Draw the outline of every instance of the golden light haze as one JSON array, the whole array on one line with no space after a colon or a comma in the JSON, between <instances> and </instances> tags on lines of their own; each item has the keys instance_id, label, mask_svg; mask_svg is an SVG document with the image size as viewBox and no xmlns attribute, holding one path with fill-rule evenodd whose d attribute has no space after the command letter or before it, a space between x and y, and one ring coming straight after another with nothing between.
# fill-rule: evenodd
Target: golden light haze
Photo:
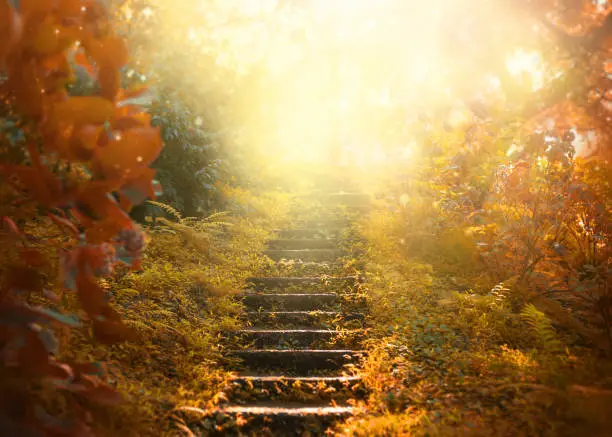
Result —
<instances>
[{"instance_id":1,"label":"golden light haze","mask_svg":"<svg viewBox=\"0 0 612 437\"><path fill-rule=\"evenodd\" d=\"M528 94L542 87L548 78L547 66L535 42L539 28L503 1L432 0L427 2L402 0L310 0L295 2L276 0L222 0L202 2L158 0L157 7L139 13L157 14L155 31L159 41L167 41L177 52L181 46L199 50L203 57L215 59L200 69L197 58L184 65L174 65L173 75L189 78L197 87L219 87L229 90L220 110L225 118L238 123L241 127L232 140L242 147L263 151L283 162L292 161L323 162L333 156L348 164L363 165L398 160L411 161L422 147L413 127L423 128L422 115L441 117L452 127L468 123L475 116L464 102L473 99L503 100L499 74L504 74L517 82L516 92ZM204 102L194 102L204 112L211 112ZM185 14L187 10L200 10L199 14ZM236 80L248 84L236 88Z\"/></svg>"}]
</instances>

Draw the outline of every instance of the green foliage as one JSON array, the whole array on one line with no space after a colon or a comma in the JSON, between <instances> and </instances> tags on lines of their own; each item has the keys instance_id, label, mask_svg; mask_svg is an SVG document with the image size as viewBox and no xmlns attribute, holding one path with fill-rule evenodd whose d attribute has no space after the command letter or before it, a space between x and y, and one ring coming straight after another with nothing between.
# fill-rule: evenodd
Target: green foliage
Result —
<instances>
[{"instance_id":1,"label":"green foliage","mask_svg":"<svg viewBox=\"0 0 612 437\"><path fill-rule=\"evenodd\" d=\"M521 312L521 316L529 325L535 338L536 344L545 352L554 354L562 352L562 345L558 338L550 319L542 312L537 309L533 304L527 304Z\"/></svg>"},{"instance_id":2,"label":"green foliage","mask_svg":"<svg viewBox=\"0 0 612 437\"><path fill-rule=\"evenodd\" d=\"M154 104L151 110L153 124L161 126L161 132L164 143L164 148L154 165L164 193L161 200L172 205L186 216L196 216L215 207L219 203L218 189L216 184L219 179L228 180L230 175L229 168L224 162L219 146L219 137L201 126L202 118L196 114L176 95L167 96L162 93L158 96L159 102Z\"/></svg>"}]
</instances>

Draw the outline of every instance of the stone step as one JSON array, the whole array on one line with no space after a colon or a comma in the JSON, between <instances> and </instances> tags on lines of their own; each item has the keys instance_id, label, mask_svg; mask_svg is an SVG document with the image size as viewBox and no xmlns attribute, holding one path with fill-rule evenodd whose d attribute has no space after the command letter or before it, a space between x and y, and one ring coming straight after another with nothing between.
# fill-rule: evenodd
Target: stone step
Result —
<instances>
[{"instance_id":1,"label":"stone step","mask_svg":"<svg viewBox=\"0 0 612 437\"><path fill-rule=\"evenodd\" d=\"M312 349L324 349L353 348L358 346L361 342L363 334L363 330L342 330L320 329L270 329L253 328L236 331L228 332L222 334L225 336L244 345L249 345L253 348L270 349L293 349L297 348Z\"/></svg>"},{"instance_id":2,"label":"stone step","mask_svg":"<svg viewBox=\"0 0 612 437\"><path fill-rule=\"evenodd\" d=\"M307 311L331 309L332 308L339 309L339 305L342 299L342 297L336 293L248 293L243 295L242 301L247 308L274 311L290 311L294 310Z\"/></svg>"},{"instance_id":3,"label":"stone step","mask_svg":"<svg viewBox=\"0 0 612 437\"><path fill-rule=\"evenodd\" d=\"M281 328L291 327L295 329L312 327L329 328L339 327L357 329L363 327L365 320L364 313L343 313L335 311L252 311L247 313L248 320L254 325L268 328L272 327Z\"/></svg>"},{"instance_id":4,"label":"stone step","mask_svg":"<svg viewBox=\"0 0 612 437\"><path fill-rule=\"evenodd\" d=\"M362 398L367 394L359 376L320 376L306 377L302 376L290 377L279 375L273 376L239 376L232 379L228 397L233 403L240 403L264 400L291 402L298 401L306 404L324 401L333 401L339 403L352 398Z\"/></svg>"},{"instance_id":5,"label":"stone step","mask_svg":"<svg viewBox=\"0 0 612 437\"><path fill-rule=\"evenodd\" d=\"M347 271L345 264L342 262L332 262L328 261L322 262L314 262L310 261L306 262L297 260L290 260L271 263L262 272L265 276L274 277L285 277L289 276L296 277L309 277L325 275L328 276L342 276L353 272L353 270Z\"/></svg>"},{"instance_id":6,"label":"stone step","mask_svg":"<svg viewBox=\"0 0 612 437\"><path fill-rule=\"evenodd\" d=\"M336 213L318 217L315 219L306 219L298 217L292 221L293 225L297 228L312 228L319 229L326 232L334 232L338 233L349 227L353 220L343 217L338 217ZM362 215L358 213L352 214L356 216Z\"/></svg>"},{"instance_id":7,"label":"stone step","mask_svg":"<svg viewBox=\"0 0 612 437\"><path fill-rule=\"evenodd\" d=\"M324 287L328 285L337 286L351 286L361 281L360 276L321 276L319 277L252 277L247 279L247 286L256 290L273 289L283 289L297 287L320 286Z\"/></svg>"},{"instance_id":8,"label":"stone step","mask_svg":"<svg viewBox=\"0 0 612 437\"><path fill-rule=\"evenodd\" d=\"M363 355L362 351L342 349L331 350L311 349L289 349L285 350L269 349L248 349L246 350L234 350L228 352L228 357L242 360L241 364L236 364L239 369L270 371L278 370L282 372L300 372L300 374L326 370L340 371L346 364L358 364L359 358Z\"/></svg>"},{"instance_id":9,"label":"stone step","mask_svg":"<svg viewBox=\"0 0 612 437\"><path fill-rule=\"evenodd\" d=\"M273 232L278 236L279 239L320 239L325 240L329 238L334 238L338 233L339 229L328 230L320 228L298 228L294 229L278 229Z\"/></svg>"},{"instance_id":10,"label":"stone step","mask_svg":"<svg viewBox=\"0 0 612 437\"><path fill-rule=\"evenodd\" d=\"M308 239L274 239L268 241L268 248L273 250L282 249L294 249L298 250L303 249L338 249L338 242L334 239L316 239L310 238Z\"/></svg>"},{"instance_id":11,"label":"stone step","mask_svg":"<svg viewBox=\"0 0 612 437\"><path fill-rule=\"evenodd\" d=\"M339 193L318 194L314 194L313 199L325 205L334 205L357 206L369 207L371 204L371 196L365 193L359 192L337 192Z\"/></svg>"},{"instance_id":12,"label":"stone step","mask_svg":"<svg viewBox=\"0 0 612 437\"><path fill-rule=\"evenodd\" d=\"M209 427L213 429L222 429L217 433L207 432L201 435L213 435L226 436L230 435L251 436L273 436L277 437L311 435L322 435L326 428L330 426L335 422L354 415L355 409L349 406L338 406L331 404L325 404L311 405L299 403L290 404L283 402L259 402L246 405L231 405L217 409L206 420L214 421Z\"/></svg>"},{"instance_id":13,"label":"stone step","mask_svg":"<svg viewBox=\"0 0 612 437\"><path fill-rule=\"evenodd\" d=\"M334 261L344 255L344 251L337 249L269 249L263 253L274 261L287 260L297 260L318 262L325 261Z\"/></svg>"}]
</instances>

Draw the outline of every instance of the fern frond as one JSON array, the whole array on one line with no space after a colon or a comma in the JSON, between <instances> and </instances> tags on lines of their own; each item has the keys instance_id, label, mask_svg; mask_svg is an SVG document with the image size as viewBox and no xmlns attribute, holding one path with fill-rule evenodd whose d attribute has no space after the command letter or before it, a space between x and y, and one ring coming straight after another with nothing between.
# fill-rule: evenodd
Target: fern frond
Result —
<instances>
[{"instance_id":1,"label":"fern frond","mask_svg":"<svg viewBox=\"0 0 612 437\"><path fill-rule=\"evenodd\" d=\"M148 332L153 331L153 328L148 325L142 321L138 320L127 320L127 319L123 322L129 327L142 332Z\"/></svg>"},{"instance_id":2,"label":"fern frond","mask_svg":"<svg viewBox=\"0 0 612 437\"><path fill-rule=\"evenodd\" d=\"M231 211L222 211L214 213L203 219L204 220L208 222L221 217L224 217L232 213Z\"/></svg>"},{"instance_id":3,"label":"fern frond","mask_svg":"<svg viewBox=\"0 0 612 437\"><path fill-rule=\"evenodd\" d=\"M161 217L157 219L158 222L168 226L169 227L176 230L181 230L186 228L188 226L183 225L180 223L173 222L165 218Z\"/></svg>"},{"instance_id":4,"label":"fern frond","mask_svg":"<svg viewBox=\"0 0 612 437\"><path fill-rule=\"evenodd\" d=\"M203 222L197 224L197 227L206 228L212 228L222 226L234 226L234 224L229 222Z\"/></svg>"},{"instance_id":5,"label":"fern frond","mask_svg":"<svg viewBox=\"0 0 612 437\"><path fill-rule=\"evenodd\" d=\"M147 200L146 202L161 209L178 220L178 221L182 221L182 216L180 212L171 206L163 203L151 200Z\"/></svg>"},{"instance_id":6,"label":"fern frond","mask_svg":"<svg viewBox=\"0 0 612 437\"><path fill-rule=\"evenodd\" d=\"M562 345L558 338L550 319L544 313L540 311L532 304L528 304L522 309L521 316L530 327L535 338L539 346L547 352L552 353L557 353L563 350Z\"/></svg>"}]
</instances>

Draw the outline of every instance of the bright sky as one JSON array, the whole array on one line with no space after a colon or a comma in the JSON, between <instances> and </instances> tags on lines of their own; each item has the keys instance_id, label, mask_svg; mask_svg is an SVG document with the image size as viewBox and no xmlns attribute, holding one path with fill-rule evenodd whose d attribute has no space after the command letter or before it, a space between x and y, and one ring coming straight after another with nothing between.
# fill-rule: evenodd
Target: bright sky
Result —
<instances>
[{"instance_id":1,"label":"bright sky","mask_svg":"<svg viewBox=\"0 0 612 437\"><path fill-rule=\"evenodd\" d=\"M255 101L241 101L239 96L230 103L235 109L250 111L253 115L243 131L241 141L251 147L264 148L283 158L314 161L326 158L333 144L342 144L353 161L365 163L386 159L390 154L381 152L382 143L392 143L406 157L413 156L419 144L402 126L410 123L421 113L435 113L446 106L450 124L468 122L472 115L462 102L467 97L499 94L499 80L495 75L500 68L523 85L522 89L526 94L543 86L550 73L533 41L537 32L505 2L477 0L310 0L288 2L279 0L217 0L207 3L199 19L186 17L183 9L189 0L165 14L166 31L181 35L186 43L201 46L204 52L214 51L219 65L249 76L257 67L257 80L265 85L266 93ZM501 61L497 62L491 54L499 52ZM234 25L220 25L232 18ZM202 26L202 16L208 25ZM157 0L167 4L171 0Z\"/></svg>"}]
</instances>

